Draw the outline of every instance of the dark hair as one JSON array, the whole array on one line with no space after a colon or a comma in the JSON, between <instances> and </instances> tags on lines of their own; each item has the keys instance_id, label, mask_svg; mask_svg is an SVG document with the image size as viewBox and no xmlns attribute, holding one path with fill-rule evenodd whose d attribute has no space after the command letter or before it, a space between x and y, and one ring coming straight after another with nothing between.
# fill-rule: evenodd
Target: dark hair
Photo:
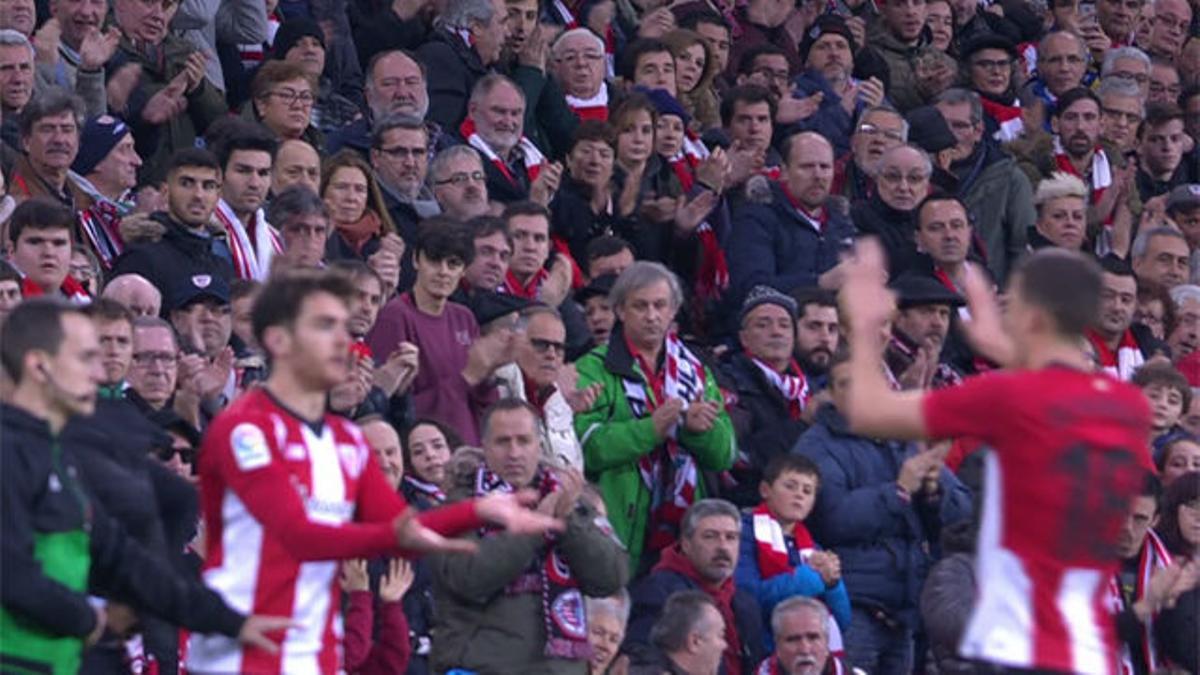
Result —
<instances>
[{"instance_id":1,"label":"dark hair","mask_svg":"<svg viewBox=\"0 0 1200 675\"><path fill-rule=\"evenodd\" d=\"M327 269L331 272L343 275L348 280L353 283L362 278L372 278L379 283L381 290L385 290L385 284L378 272L364 261L353 258L348 258L335 261L328 265Z\"/></svg>"},{"instance_id":2,"label":"dark hair","mask_svg":"<svg viewBox=\"0 0 1200 675\"><path fill-rule=\"evenodd\" d=\"M1098 109L1103 106L1098 95L1089 88L1080 86L1071 89L1063 93L1058 99L1055 105L1052 113L1052 117L1058 117L1070 107L1079 101L1085 99L1093 101Z\"/></svg>"},{"instance_id":3,"label":"dark hair","mask_svg":"<svg viewBox=\"0 0 1200 675\"><path fill-rule=\"evenodd\" d=\"M921 225L921 219L923 212L927 205L940 202L952 202L958 204L962 209L966 215L968 222L972 228L974 225L970 210L964 202L956 196L942 191L934 191L923 198L916 208L915 213L917 218L916 227L919 229ZM949 0L941 0L946 3Z\"/></svg>"},{"instance_id":4,"label":"dark hair","mask_svg":"<svg viewBox=\"0 0 1200 675\"><path fill-rule=\"evenodd\" d=\"M1141 139L1146 132L1175 120L1185 120L1185 114L1181 107L1173 102L1154 102L1146 105L1146 114L1138 130L1137 138Z\"/></svg>"},{"instance_id":5,"label":"dark hair","mask_svg":"<svg viewBox=\"0 0 1200 675\"><path fill-rule=\"evenodd\" d=\"M1117 276L1130 277L1134 276L1133 269L1127 261L1111 254L1100 258L1099 263L1103 272Z\"/></svg>"},{"instance_id":6,"label":"dark hair","mask_svg":"<svg viewBox=\"0 0 1200 675\"><path fill-rule=\"evenodd\" d=\"M1178 518L1179 508L1200 499L1200 471L1193 471L1180 476L1166 488L1161 518L1157 530L1167 548L1172 554L1192 558L1197 556L1196 547L1183 537Z\"/></svg>"},{"instance_id":7,"label":"dark hair","mask_svg":"<svg viewBox=\"0 0 1200 675\"><path fill-rule=\"evenodd\" d=\"M21 284L22 278L19 272L11 264L0 258L0 282L11 281Z\"/></svg>"},{"instance_id":8,"label":"dark hair","mask_svg":"<svg viewBox=\"0 0 1200 675\"><path fill-rule=\"evenodd\" d=\"M754 104L765 103L769 106L770 115L773 121L776 111L776 105L768 89L754 84L748 84L735 87L729 90L721 102L720 111L722 123L725 127L729 127L738 104Z\"/></svg>"},{"instance_id":9,"label":"dark hair","mask_svg":"<svg viewBox=\"0 0 1200 675\"><path fill-rule=\"evenodd\" d=\"M1145 389L1151 386L1162 386L1179 391L1183 402L1182 410L1186 412L1190 405L1192 397L1191 387L1187 379L1175 366L1168 362L1153 361L1142 366L1133 375L1131 383L1141 389Z\"/></svg>"},{"instance_id":10,"label":"dark hair","mask_svg":"<svg viewBox=\"0 0 1200 675\"><path fill-rule=\"evenodd\" d=\"M776 55L786 58L786 52L781 48L769 42L765 42L751 47L742 53L737 63L736 75L750 75L753 71L756 60L763 55Z\"/></svg>"},{"instance_id":11,"label":"dark hair","mask_svg":"<svg viewBox=\"0 0 1200 675\"><path fill-rule=\"evenodd\" d=\"M466 226L451 218L442 216L436 216L424 220L419 227L414 248L414 257L419 254L432 261L438 261L450 258L459 258L465 266L469 266L474 257L474 237Z\"/></svg>"},{"instance_id":12,"label":"dark hair","mask_svg":"<svg viewBox=\"0 0 1200 675\"><path fill-rule=\"evenodd\" d=\"M117 321L124 321L130 324L131 330L134 317L133 313L126 307L120 303L110 298L98 297L83 309L84 314L94 321L107 323Z\"/></svg>"},{"instance_id":13,"label":"dark hair","mask_svg":"<svg viewBox=\"0 0 1200 675\"><path fill-rule=\"evenodd\" d=\"M401 450L407 473L412 465L411 460L411 445L410 440L411 434L420 426L431 426L436 428L443 437L452 454L454 450L463 445L461 438L451 427L437 420L430 418L419 418L410 425L404 428L401 434Z\"/></svg>"},{"instance_id":14,"label":"dark hair","mask_svg":"<svg viewBox=\"0 0 1200 675\"><path fill-rule=\"evenodd\" d=\"M230 303L235 302L243 298L251 296L259 292L262 287L262 283L251 279L234 279L230 285Z\"/></svg>"},{"instance_id":15,"label":"dark hair","mask_svg":"<svg viewBox=\"0 0 1200 675\"><path fill-rule=\"evenodd\" d=\"M1158 283L1147 280L1139 280L1138 284L1137 301L1138 305L1152 301L1158 301L1163 306L1163 325L1164 337L1174 331L1176 320L1175 306L1166 287Z\"/></svg>"},{"instance_id":16,"label":"dark hair","mask_svg":"<svg viewBox=\"0 0 1200 675\"><path fill-rule=\"evenodd\" d=\"M795 473L813 476L820 482L820 473L816 464L810 459L803 455L787 453L777 455L770 460L763 471L762 481L771 485L785 473Z\"/></svg>"},{"instance_id":17,"label":"dark hair","mask_svg":"<svg viewBox=\"0 0 1200 675\"><path fill-rule=\"evenodd\" d=\"M507 397L499 400L492 405L483 413L480 423L480 439L487 439L493 417L499 413L519 411L525 411L533 420L536 428L540 431L542 422L540 413L529 403L525 400L513 397Z\"/></svg>"},{"instance_id":18,"label":"dark hair","mask_svg":"<svg viewBox=\"0 0 1200 675\"><path fill-rule=\"evenodd\" d=\"M1024 299L1047 313L1054 323L1058 334L1072 340L1081 338L1088 327L1094 325L1099 314L1102 281L1100 267L1094 260L1079 253L1053 248L1045 248L1027 256L1018 263L1013 277Z\"/></svg>"},{"instance_id":19,"label":"dark hair","mask_svg":"<svg viewBox=\"0 0 1200 675\"><path fill-rule=\"evenodd\" d=\"M570 143L569 151L574 150L581 142L602 142L615 150L617 133L608 123L598 120L584 120L577 126Z\"/></svg>"},{"instance_id":20,"label":"dark hair","mask_svg":"<svg viewBox=\"0 0 1200 675\"><path fill-rule=\"evenodd\" d=\"M364 213L371 211L378 217L383 234L394 233L397 229L388 209L374 171L368 162L356 151L346 148L329 157L322 160L322 172L318 195L323 198L327 191L334 176L339 170L348 168L359 171L363 176L367 185L367 197ZM329 213L331 222L333 214Z\"/></svg>"},{"instance_id":21,"label":"dark hair","mask_svg":"<svg viewBox=\"0 0 1200 675\"><path fill-rule=\"evenodd\" d=\"M389 132L396 129L421 132L425 137L427 147L429 140L429 130L425 125L424 121L410 115L394 113L377 120L371 130L370 141L371 149L382 149L384 141L384 136Z\"/></svg>"},{"instance_id":22,"label":"dark hair","mask_svg":"<svg viewBox=\"0 0 1200 675\"><path fill-rule=\"evenodd\" d=\"M85 108L82 100L71 92L57 86L53 86L37 93L31 99L20 113L19 123L20 136L24 138L30 136L35 122L50 116L60 115L65 112L71 112L77 127L77 133L81 132L84 121Z\"/></svg>"},{"instance_id":23,"label":"dark hair","mask_svg":"<svg viewBox=\"0 0 1200 675\"><path fill-rule=\"evenodd\" d=\"M503 211L501 216L507 224L513 217L520 216L528 216L541 217L546 220L548 229L550 221L550 211L544 206L536 202L529 200L520 201L509 203Z\"/></svg>"},{"instance_id":24,"label":"dark hair","mask_svg":"<svg viewBox=\"0 0 1200 675\"><path fill-rule=\"evenodd\" d=\"M273 197L267 206L266 213L268 221L280 231L286 230L293 219L301 216L318 215L326 220L328 233L329 227L329 211L324 201L309 186L297 183L289 186Z\"/></svg>"},{"instance_id":25,"label":"dark hair","mask_svg":"<svg viewBox=\"0 0 1200 675\"><path fill-rule=\"evenodd\" d=\"M511 247L512 244L505 218L488 215L484 215L471 218L466 222L466 226L471 230L472 239L475 240L491 236L498 233L503 234Z\"/></svg>"},{"instance_id":26,"label":"dark hair","mask_svg":"<svg viewBox=\"0 0 1200 675\"><path fill-rule=\"evenodd\" d=\"M670 595L650 633L650 639L653 644L665 653L677 652L685 647L688 639L695 631L702 618L705 607L717 608L714 600L705 592L698 590L681 590Z\"/></svg>"},{"instance_id":27,"label":"dark hair","mask_svg":"<svg viewBox=\"0 0 1200 675\"><path fill-rule=\"evenodd\" d=\"M82 309L60 299L48 297L39 297L23 301L10 314L0 329L0 363L13 382L19 384L24 376L23 361L28 352L40 349L54 356L61 347L65 334L62 317L69 313L82 315Z\"/></svg>"},{"instance_id":28,"label":"dark hair","mask_svg":"<svg viewBox=\"0 0 1200 675\"><path fill-rule=\"evenodd\" d=\"M634 82L637 62L644 55L658 53L669 53L674 58L673 52L665 41L655 38L640 38L626 45L624 49L624 53L620 63L619 75L629 82Z\"/></svg>"},{"instance_id":29,"label":"dark hair","mask_svg":"<svg viewBox=\"0 0 1200 675\"><path fill-rule=\"evenodd\" d=\"M24 201L14 209L9 219L8 230L10 242L15 246L21 234L26 230L55 230L66 229L70 235L74 227L75 220L73 211L59 203L43 197L39 197Z\"/></svg>"},{"instance_id":30,"label":"dark hair","mask_svg":"<svg viewBox=\"0 0 1200 675\"><path fill-rule=\"evenodd\" d=\"M731 31L729 23L724 17L710 10L698 10L690 12L681 18L678 22L679 27L694 30L701 24L707 24L721 27L727 32Z\"/></svg>"},{"instance_id":31,"label":"dark hair","mask_svg":"<svg viewBox=\"0 0 1200 675\"><path fill-rule=\"evenodd\" d=\"M253 336L260 345L265 345L264 334L268 328L278 326L290 327L299 315L305 300L316 294L328 293L347 303L351 297L354 290L344 276L321 271L307 270L291 270L273 276L262 288L254 302L252 310Z\"/></svg>"},{"instance_id":32,"label":"dark hair","mask_svg":"<svg viewBox=\"0 0 1200 675\"><path fill-rule=\"evenodd\" d=\"M614 138L620 135L622 126L628 118L638 111L646 111L649 115L652 123L656 123L658 118L658 110L646 95L636 92L625 98L610 114L609 120L614 132Z\"/></svg>"},{"instance_id":33,"label":"dark hair","mask_svg":"<svg viewBox=\"0 0 1200 675\"><path fill-rule=\"evenodd\" d=\"M792 290L790 295L796 302L798 314L798 318L804 316L809 305L816 305L820 307L829 307L837 309L838 305L836 296L832 291L815 286L813 287L804 287Z\"/></svg>"},{"instance_id":34,"label":"dark hair","mask_svg":"<svg viewBox=\"0 0 1200 675\"><path fill-rule=\"evenodd\" d=\"M1154 499L1156 513L1160 512L1163 505L1164 489L1161 481L1158 476L1151 472L1146 472L1142 487L1137 496L1142 497L1150 497ZM1195 441L1193 437L1188 437L1189 440Z\"/></svg>"},{"instance_id":35,"label":"dark hair","mask_svg":"<svg viewBox=\"0 0 1200 675\"><path fill-rule=\"evenodd\" d=\"M227 117L219 120L210 126L206 134L209 145L216 155L222 171L226 171L231 157L236 151L258 151L267 153L271 158L273 163L279 143L268 129L260 123L237 117Z\"/></svg>"},{"instance_id":36,"label":"dark hair","mask_svg":"<svg viewBox=\"0 0 1200 675\"><path fill-rule=\"evenodd\" d=\"M1200 444L1200 439L1189 433L1180 431L1174 433L1168 434L1166 439L1162 443L1155 462L1156 468L1161 475L1167 465L1172 454L1172 450L1180 444L1186 442L1194 444Z\"/></svg>"},{"instance_id":37,"label":"dark hair","mask_svg":"<svg viewBox=\"0 0 1200 675\"><path fill-rule=\"evenodd\" d=\"M177 150L170 155L165 168L165 172L168 176L177 169L188 167L195 167L211 169L221 174L221 165L215 155L207 149L188 147Z\"/></svg>"},{"instance_id":38,"label":"dark hair","mask_svg":"<svg viewBox=\"0 0 1200 675\"><path fill-rule=\"evenodd\" d=\"M590 268L590 263L600 258L613 256L627 250L633 253L633 249L630 243L620 237L612 235L602 235L593 239L588 243L585 251L586 261Z\"/></svg>"}]
</instances>

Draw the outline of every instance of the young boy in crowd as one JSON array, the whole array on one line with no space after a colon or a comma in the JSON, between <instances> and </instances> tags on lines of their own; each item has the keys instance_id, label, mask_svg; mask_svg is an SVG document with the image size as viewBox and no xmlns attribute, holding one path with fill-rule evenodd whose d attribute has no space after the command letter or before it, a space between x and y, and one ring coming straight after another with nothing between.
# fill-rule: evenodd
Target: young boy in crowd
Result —
<instances>
[{"instance_id":1,"label":"young boy in crowd","mask_svg":"<svg viewBox=\"0 0 1200 675\"><path fill-rule=\"evenodd\" d=\"M1191 388L1185 377L1170 363L1151 362L1141 367L1132 378L1131 382L1143 391L1150 403L1153 414L1153 433L1151 441L1156 461L1164 444L1174 432L1180 430L1179 424L1185 411L1189 409L1192 397Z\"/></svg>"},{"instance_id":2,"label":"young boy in crowd","mask_svg":"<svg viewBox=\"0 0 1200 675\"><path fill-rule=\"evenodd\" d=\"M766 466L760 486L761 504L743 516L740 550L735 578L737 587L751 592L757 598L766 618L770 617L775 605L792 596L800 595L817 598L825 603L836 623L830 625L830 651L841 651L840 630L848 626L851 614L849 596L841 579L840 562L837 556L818 547L803 522L809 515L816 501L820 478L817 466L805 456L789 454L775 456Z\"/></svg>"}]
</instances>

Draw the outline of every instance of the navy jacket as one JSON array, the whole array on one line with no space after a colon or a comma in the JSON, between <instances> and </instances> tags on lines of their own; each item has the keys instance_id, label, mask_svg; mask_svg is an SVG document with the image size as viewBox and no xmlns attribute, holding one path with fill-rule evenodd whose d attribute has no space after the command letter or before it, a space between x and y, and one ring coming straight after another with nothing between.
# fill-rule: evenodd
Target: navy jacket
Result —
<instances>
[{"instance_id":1,"label":"navy jacket","mask_svg":"<svg viewBox=\"0 0 1200 675\"><path fill-rule=\"evenodd\" d=\"M845 418L830 404L819 409L814 425L801 437L794 451L812 459L820 469L821 483L817 502L806 524L817 542L839 555L844 580L853 605L882 610L911 627L917 623L920 590L933 561L929 549L939 540L941 526L970 518L972 505L970 492L950 471L942 469L940 495L931 500L917 495L910 504L899 497L896 482L903 461L917 452L916 444L893 441L879 441L850 434Z\"/></svg>"},{"instance_id":2,"label":"navy jacket","mask_svg":"<svg viewBox=\"0 0 1200 675\"><path fill-rule=\"evenodd\" d=\"M837 265L840 253L849 246L855 231L840 199L828 199L824 205L829 216L821 232L817 232L791 203L779 184L771 184L767 203L747 202L735 207L734 220L738 235L730 237L727 252L733 292L737 306L754 285L767 285L783 292L806 286L815 286L820 275Z\"/></svg>"}]
</instances>

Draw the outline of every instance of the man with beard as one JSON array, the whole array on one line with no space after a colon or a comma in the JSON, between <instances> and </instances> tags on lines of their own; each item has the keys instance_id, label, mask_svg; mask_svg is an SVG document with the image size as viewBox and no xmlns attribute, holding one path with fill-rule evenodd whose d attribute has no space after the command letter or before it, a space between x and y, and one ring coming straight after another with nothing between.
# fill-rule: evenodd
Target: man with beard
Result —
<instances>
[{"instance_id":1,"label":"man with beard","mask_svg":"<svg viewBox=\"0 0 1200 675\"><path fill-rule=\"evenodd\" d=\"M1143 201L1165 194L1178 185L1200 182L1200 151L1194 148L1187 152L1188 137L1184 127L1184 116L1182 110L1173 102L1147 105L1146 118L1138 133L1138 156L1140 160L1136 180L1138 193Z\"/></svg>"},{"instance_id":2,"label":"man with beard","mask_svg":"<svg viewBox=\"0 0 1200 675\"><path fill-rule=\"evenodd\" d=\"M898 310L892 322L891 333L884 356L884 362L904 390L938 389L962 383L962 375L944 360L945 348L954 314L965 303L959 294L925 275L904 274L892 281L891 285L898 295Z\"/></svg>"},{"instance_id":3,"label":"man with beard","mask_svg":"<svg viewBox=\"0 0 1200 675\"><path fill-rule=\"evenodd\" d=\"M161 289L181 287L191 278L220 276L228 280L235 276L229 261L232 257L223 232L210 232L210 219L221 192L221 169L217 158L205 149L189 148L173 154L167 168L167 196L168 210L154 213L150 218L157 227L148 241L132 243L115 263L111 276L136 272ZM169 306L174 299L168 298L164 304Z\"/></svg>"},{"instance_id":4,"label":"man with beard","mask_svg":"<svg viewBox=\"0 0 1200 675\"><path fill-rule=\"evenodd\" d=\"M834 354L838 349L840 341L840 323L835 295L831 292L820 288L805 288L793 291L791 295L796 301L798 312L796 328L795 356L813 393L824 390L828 382L828 370Z\"/></svg>"},{"instance_id":5,"label":"man with beard","mask_svg":"<svg viewBox=\"0 0 1200 675\"><path fill-rule=\"evenodd\" d=\"M1137 149L1137 131L1145 115L1145 107L1141 93L1136 83L1122 78L1110 77L1102 80L1096 92L1100 99L1102 120L1100 138L1102 144L1106 143L1126 156Z\"/></svg>"},{"instance_id":6,"label":"man with beard","mask_svg":"<svg viewBox=\"0 0 1200 675\"><path fill-rule=\"evenodd\" d=\"M20 115L20 144L25 154L16 160L8 182L9 192L18 202L35 197L51 199L74 211L90 207L90 199L67 176L79 150L79 135L83 120L83 107L78 98L57 87L52 87L40 93L27 104Z\"/></svg>"},{"instance_id":7,"label":"man with beard","mask_svg":"<svg viewBox=\"0 0 1200 675\"><path fill-rule=\"evenodd\" d=\"M874 52L886 62L890 78L887 95L902 113L923 104L912 54L914 49L922 45L926 14L926 3L922 0L903 0L887 3L881 10L881 16L868 26L867 37L868 49Z\"/></svg>"},{"instance_id":8,"label":"man with beard","mask_svg":"<svg viewBox=\"0 0 1200 675\"><path fill-rule=\"evenodd\" d=\"M824 604L816 599L801 596L787 599L777 605L771 614L771 625L776 647L774 653L758 667L753 675L842 675L851 671L836 655L830 654L829 633L830 613Z\"/></svg>"},{"instance_id":9,"label":"man with beard","mask_svg":"<svg viewBox=\"0 0 1200 675\"><path fill-rule=\"evenodd\" d=\"M561 180L562 167L560 163L547 161L539 148L524 133L526 109L525 93L513 82L503 75L487 75L479 80L472 92L468 107L468 114L459 129L460 136L487 160L484 166L490 197L503 203L531 199L543 205L548 205Z\"/></svg>"},{"instance_id":10,"label":"man with beard","mask_svg":"<svg viewBox=\"0 0 1200 675\"><path fill-rule=\"evenodd\" d=\"M423 121L429 108L429 101L424 67L407 52L398 50L390 50L376 54L368 64L364 92L367 105L366 114L327 136L325 149L330 155L347 146L365 155L371 150L371 132L386 118L401 115ZM427 134L434 147L442 148L449 140L435 122L425 122Z\"/></svg>"},{"instance_id":11,"label":"man with beard","mask_svg":"<svg viewBox=\"0 0 1200 675\"><path fill-rule=\"evenodd\" d=\"M831 192L854 201L868 198L874 191L874 176L877 171L877 164L885 152L896 146L907 142L909 127L904 118L892 108L882 105L866 109L862 114L850 138L850 152L840 158L837 162Z\"/></svg>"},{"instance_id":12,"label":"man with beard","mask_svg":"<svg viewBox=\"0 0 1200 675\"><path fill-rule=\"evenodd\" d=\"M487 179L479 153L473 148L463 145L456 145L439 152L430 163L428 177L435 198L443 214L460 222L465 222L469 219L487 214L490 209Z\"/></svg>"},{"instance_id":13,"label":"man with beard","mask_svg":"<svg viewBox=\"0 0 1200 675\"><path fill-rule=\"evenodd\" d=\"M411 243L415 242L419 221L439 213L440 209L427 182L429 150L429 129L419 118L397 113L381 117L372 131L369 156L384 202L399 235L406 244L401 266L398 288L411 288L414 276L412 264Z\"/></svg>"},{"instance_id":14,"label":"man with beard","mask_svg":"<svg viewBox=\"0 0 1200 675\"><path fill-rule=\"evenodd\" d=\"M1101 311L1096 324L1087 330L1086 334L1097 356L1099 366L1114 377L1129 382L1136 371L1159 346L1147 327L1133 322L1137 302L1138 282L1127 262L1113 257L1106 257L1100 260L1102 269Z\"/></svg>"},{"instance_id":15,"label":"man with beard","mask_svg":"<svg viewBox=\"0 0 1200 675\"><path fill-rule=\"evenodd\" d=\"M209 137L216 136L218 160L222 168L222 193L214 212L216 219L222 226L233 257L233 267L238 278L264 282L270 272L272 260L283 248L278 232L267 220L262 208L271 185L272 163L278 146L272 135L259 125L236 118L231 118L220 123L225 128L219 132L215 128Z\"/></svg>"},{"instance_id":16,"label":"man with beard","mask_svg":"<svg viewBox=\"0 0 1200 675\"><path fill-rule=\"evenodd\" d=\"M652 636L652 627L673 594L680 591L699 590L710 596L725 619L724 636L726 644L721 661L725 673L749 673L765 655L763 618L760 606L751 593L737 587L734 579L739 553L742 519L736 506L721 499L704 499L693 504L683 516L679 541L664 551L661 559L650 574L634 585L630 594L633 602L623 651L644 649Z\"/></svg>"}]
</instances>

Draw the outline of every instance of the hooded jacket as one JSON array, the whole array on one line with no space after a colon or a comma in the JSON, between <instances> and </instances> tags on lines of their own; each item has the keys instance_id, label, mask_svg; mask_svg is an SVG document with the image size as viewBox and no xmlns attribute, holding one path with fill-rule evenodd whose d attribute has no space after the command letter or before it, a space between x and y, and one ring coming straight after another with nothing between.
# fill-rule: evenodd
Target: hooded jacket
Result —
<instances>
[{"instance_id":1,"label":"hooded jacket","mask_svg":"<svg viewBox=\"0 0 1200 675\"><path fill-rule=\"evenodd\" d=\"M206 275L219 276L230 282L235 277L228 245L223 233L210 229L207 236L194 233L173 219L165 212L157 212L150 216L151 225L144 240L131 244L116 261L110 274L110 279L125 273L138 273L163 291L163 313L169 312L172 299L168 296L172 289L187 284L187 277L195 278ZM162 227L160 238L154 239L154 223Z\"/></svg>"}]
</instances>

